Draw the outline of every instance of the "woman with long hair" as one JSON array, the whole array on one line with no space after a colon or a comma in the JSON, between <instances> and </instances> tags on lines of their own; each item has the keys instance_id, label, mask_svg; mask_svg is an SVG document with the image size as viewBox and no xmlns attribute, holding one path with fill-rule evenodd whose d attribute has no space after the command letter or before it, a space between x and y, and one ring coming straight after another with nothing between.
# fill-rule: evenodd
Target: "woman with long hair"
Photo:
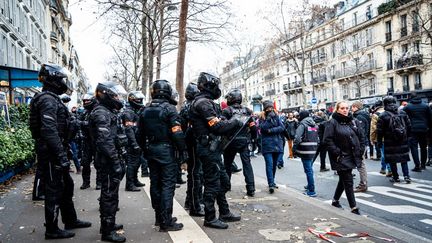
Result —
<instances>
[{"instance_id":1,"label":"woman with long hair","mask_svg":"<svg viewBox=\"0 0 432 243\"><path fill-rule=\"evenodd\" d=\"M354 186L352 170L356 168L361 168L362 156L365 149L364 143L365 139L364 134L361 130L359 121L353 118L352 114L349 113L349 107L346 101L341 101L336 104L335 111L332 116L332 119L328 121L325 129L323 141L327 147L331 158L331 168L337 172L339 179L333 198L332 205L339 208L342 208L339 200L343 192L345 191L352 213L360 214L356 204L354 193Z\"/></svg>"}]
</instances>

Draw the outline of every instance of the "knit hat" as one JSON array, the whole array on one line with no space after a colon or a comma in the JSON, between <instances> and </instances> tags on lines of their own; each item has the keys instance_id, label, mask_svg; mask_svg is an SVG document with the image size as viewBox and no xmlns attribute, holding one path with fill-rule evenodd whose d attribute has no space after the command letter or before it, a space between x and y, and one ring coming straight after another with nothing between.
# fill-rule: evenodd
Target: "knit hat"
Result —
<instances>
[{"instance_id":1,"label":"knit hat","mask_svg":"<svg viewBox=\"0 0 432 243\"><path fill-rule=\"evenodd\" d=\"M264 102L263 100L263 110L265 111L267 108L272 107L273 109L273 102L269 100L265 100Z\"/></svg>"},{"instance_id":2,"label":"knit hat","mask_svg":"<svg viewBox=\"0 0 432 243\"><path fill-rule=\"evenodd\" d=\"M363 108L363 103L360 101L356 101L352 103L352 107L353 106L359 109L360 110L364 109Z\"/></svg>"},{"instance_id":3,"label":"knit hat","mask_svg":"<svg viewBox=\"0 0 432 243\"><path fill-rule=\"evenodd\" d=\"M310 116L310 114L308 110L302 110L301 112L300 110L299 117L299 121L303 120L305 118Z\"/></svg>"}]
</instances>

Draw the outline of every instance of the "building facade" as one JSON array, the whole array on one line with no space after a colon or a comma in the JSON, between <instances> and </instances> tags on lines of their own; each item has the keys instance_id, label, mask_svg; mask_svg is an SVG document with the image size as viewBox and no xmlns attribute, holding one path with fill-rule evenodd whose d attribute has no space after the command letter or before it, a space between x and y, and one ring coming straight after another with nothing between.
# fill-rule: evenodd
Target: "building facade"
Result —
<instances>
[{"instance_id":1,"label":"building facade","mask_svg":"<svg viewBox=\"0 0 432 243\"><path fill-rule=\"evenodd\" d=\"M252 89L248 94L258 94L277 103L279 109L295 109L300 107L315 108L327 108L333 105L337 100L359 100L368 105L388 94L392 94L400 100L409 99L411 92L415 91L426 101L432 100L432 42L431 37L432 4L425 0L404 0L403 4L384 0L347 0L323 11L318 21L310 26L302 36L291 36L283 42L287 50L295 50L290 53L285 53L279 48L271 49L275 59L270 66L257 65L256 76L251 79L251 84L246 83L246 87ZM235 77L241 77L241 70L229 68L233 63L228 64L221 75L223 82L236 82ZM262 55L269 56L269 51ZM231 87L230 83L224 86ZM304 65L302 69L297 67Z\"/></svg>"},{"instance_id":2,"label":"building facade","mask_svg":"<svg viewBox=\"0 0 432 243\"><path fill-rule=\"evenodd\" d=\"M22 96L31 97L33 93L38 91L34 86L29 87L25 85L21 86L12 86L4 77L8 76L6 71L14 70L35 71L39 70L41 64L48 62L58 64L67 68L71 71L70 85L74 90L74 96L78 97L87 91L89 85L83 69L80 65L77 53L74 51L69 33L69 29L72 23L71 15L67 12L68 0L0 0L0 67L3 66L3 74L0 76L3 80L1 89L7 92L12 96ZM14 100L11 96L9 100ZM34 85L34 81L30 84ZM80 94L76 92L78 90Z\"/></svg>"}]
</instances>

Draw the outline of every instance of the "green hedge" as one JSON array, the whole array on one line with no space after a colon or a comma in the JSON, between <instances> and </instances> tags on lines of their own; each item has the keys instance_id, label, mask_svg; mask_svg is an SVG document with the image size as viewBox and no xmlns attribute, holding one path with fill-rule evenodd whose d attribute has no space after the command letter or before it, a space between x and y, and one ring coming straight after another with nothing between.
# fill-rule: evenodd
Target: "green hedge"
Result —
<instances>
[{"instance_id":1,"label":"green hedge","mask_svg":"<svg viewBox=\"0 0 432 243\"><path fill-rule=\"evenodd\" d=\"M21 162L34 159L35 155L34 148L34 142L31 136L31 133L28 127L28 121L29 107L25 105L21 105L19 106L11 106L9 109L11 124L10 128L4 121L4 117L0 117L1 118L0 127L0 172L13 167Z\"/></svg>"},{"instance_id":2,"label":"green hedge","mask_svg":"<svg viewBox=\"0 0 432 243\"><path fill-rule=\"evenodd\" d=\"M384 3L378 6L378 14L383 14L391 11L394 10L400 6L401 6L407 3L413 1L411 0L391 0L391 1Z\"/></svg>"}]
</instances>

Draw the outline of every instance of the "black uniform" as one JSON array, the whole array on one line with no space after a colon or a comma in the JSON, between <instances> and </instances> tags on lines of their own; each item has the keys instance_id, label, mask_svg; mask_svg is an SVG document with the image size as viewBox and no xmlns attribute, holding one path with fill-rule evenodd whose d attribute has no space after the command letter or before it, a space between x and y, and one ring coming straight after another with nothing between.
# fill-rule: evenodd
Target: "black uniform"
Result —
<instances>
[{"instance_id":1,"label":"black uniform","mask_svg":"<svg viewBox=\"0 0 432 243\"><path fill-rule=\"evenodd\" d=\"M201 206L203 194L203 182L202 163L196 155L196 151L197 147L196 140L193 130L190 124L189 112L192 101L187 99L182 107L180 113L181 121L182 125L182 129L185 133L186 144L188 152L187 169L188 172L187 177L187 187L185 203L185 207L190 209L190 215L202 215L202 211Z\"/></svg>"},{"instance_id":2,"label":"black uniform","mask_svg":"<svg viewBox=\"0 0 432 243\"><path fill-rule=\"evenodd\" d=\"M95 161L100 165L100 175L102 184L100 200L100 204L101 230L103 235L109 235L115 229L115 218L118 206L119 199L118 196L119 185L124 175L124 163L120 158L119 150L127 141L126 139L118 136L119 130L118 117L114 110L107 107L103 104L98 104L90 114L90 123L89 123L92 140L96 149Z\"/></svg>"},{"instance_id":3,"label":"black uniform","mask_svg":"<svg viewBox=\"0 0 432 243\"><path fill-rule=\"evenodd\" d=\"M140 115L138 127L138 136L140 145L148 162L150 173L150 190L152 206L155 211L156 225L160 224L161 231L182 229L183 225L175 223L172 218L173 202L178 166L174 157L175 148L182 153L186 152L184 136L180 126L180 118L174 105L170 104L168 100L156 97L152 101L143 111Z\"/></svg>"},{"instance_id":4,"label":"black uniform","mask_svg":"<svg viewBox=\"0 0 432 243\"><path fill-rule=\"evenodd\" d=\"M221 158L221 151L212 149L218 140L217 136L226 134L230 134L242 125L237 120L229 121L220 119L221 115L220 106L214 103L215 95L202 89L201 92L193 101L190 113L190 118L197 140L197 154L202 163L204 182L204 194L203 198L205 209L205 226L211 226L208 224L216 223L222 226L219 228L226 228L229 226L216 222L216 210L214 204L216 199L219 206L220 217L231 214L228 203L226 199L225 194L229 188L229 179ZM218 228L219 226L214 226Z\"/></svg>"},{"instance_id":5,"label":"black uniform","mask_svg":"<svg viewBox=\"0 0 432 243\"><path fill-rule=\"evenodd\" d=\"M91 164L93 160L96 171L96 187L99 188L101 187L101 182L100 173L97 172L100 170L100 165L94 161L95 158L95 150L94 145L91 141L89 122L90 116L91 110L92 112L93 106L92 109L86 109L80 118L81 122L82 142L82 158L81 162L82 170L83 186L82 184L81 189L85 189L90 187Z\"/></svg>"},{"instance_id":6,"label":"black uniform","mask_svg":"<svg viewBox=\"0 0 432 243\"><path fill-rule=\"evenodd\" d=\"M136 140L136 136L137 124L139 116L137 114L139 110L136 110L129 106L121 113L121 119L128 139L126 160L127 164L126 177L126 190L133 191L139 191L141 190L135 186L144 186L138 180L137 175L139 167L141 163L141 150Z\"/></svg>"},{"instance_id":7,"label":"black uniform","mask_svg":"<svg viewBox=\"0 0 432 243\"><path fill-rule=\"evenodd\" d=\"M256 128L255 123L251 120L247 125L247 127L243 128L232 142L228 146L224 151L224 164L228 175L231 180L232 168L231 166L234 160L236 154L239 153L242 162L243 172L245 179L247 194L253 197L255 190L254 175L252 166L250 160L250 151L249 146L251 143L251 139L256 139ZM252 116L252 111L246 107L239 104L234 104L229 106L222 111L222 115L229 120L235 115L243 117L248 117Z\"/></svg>"}]
</instances>

